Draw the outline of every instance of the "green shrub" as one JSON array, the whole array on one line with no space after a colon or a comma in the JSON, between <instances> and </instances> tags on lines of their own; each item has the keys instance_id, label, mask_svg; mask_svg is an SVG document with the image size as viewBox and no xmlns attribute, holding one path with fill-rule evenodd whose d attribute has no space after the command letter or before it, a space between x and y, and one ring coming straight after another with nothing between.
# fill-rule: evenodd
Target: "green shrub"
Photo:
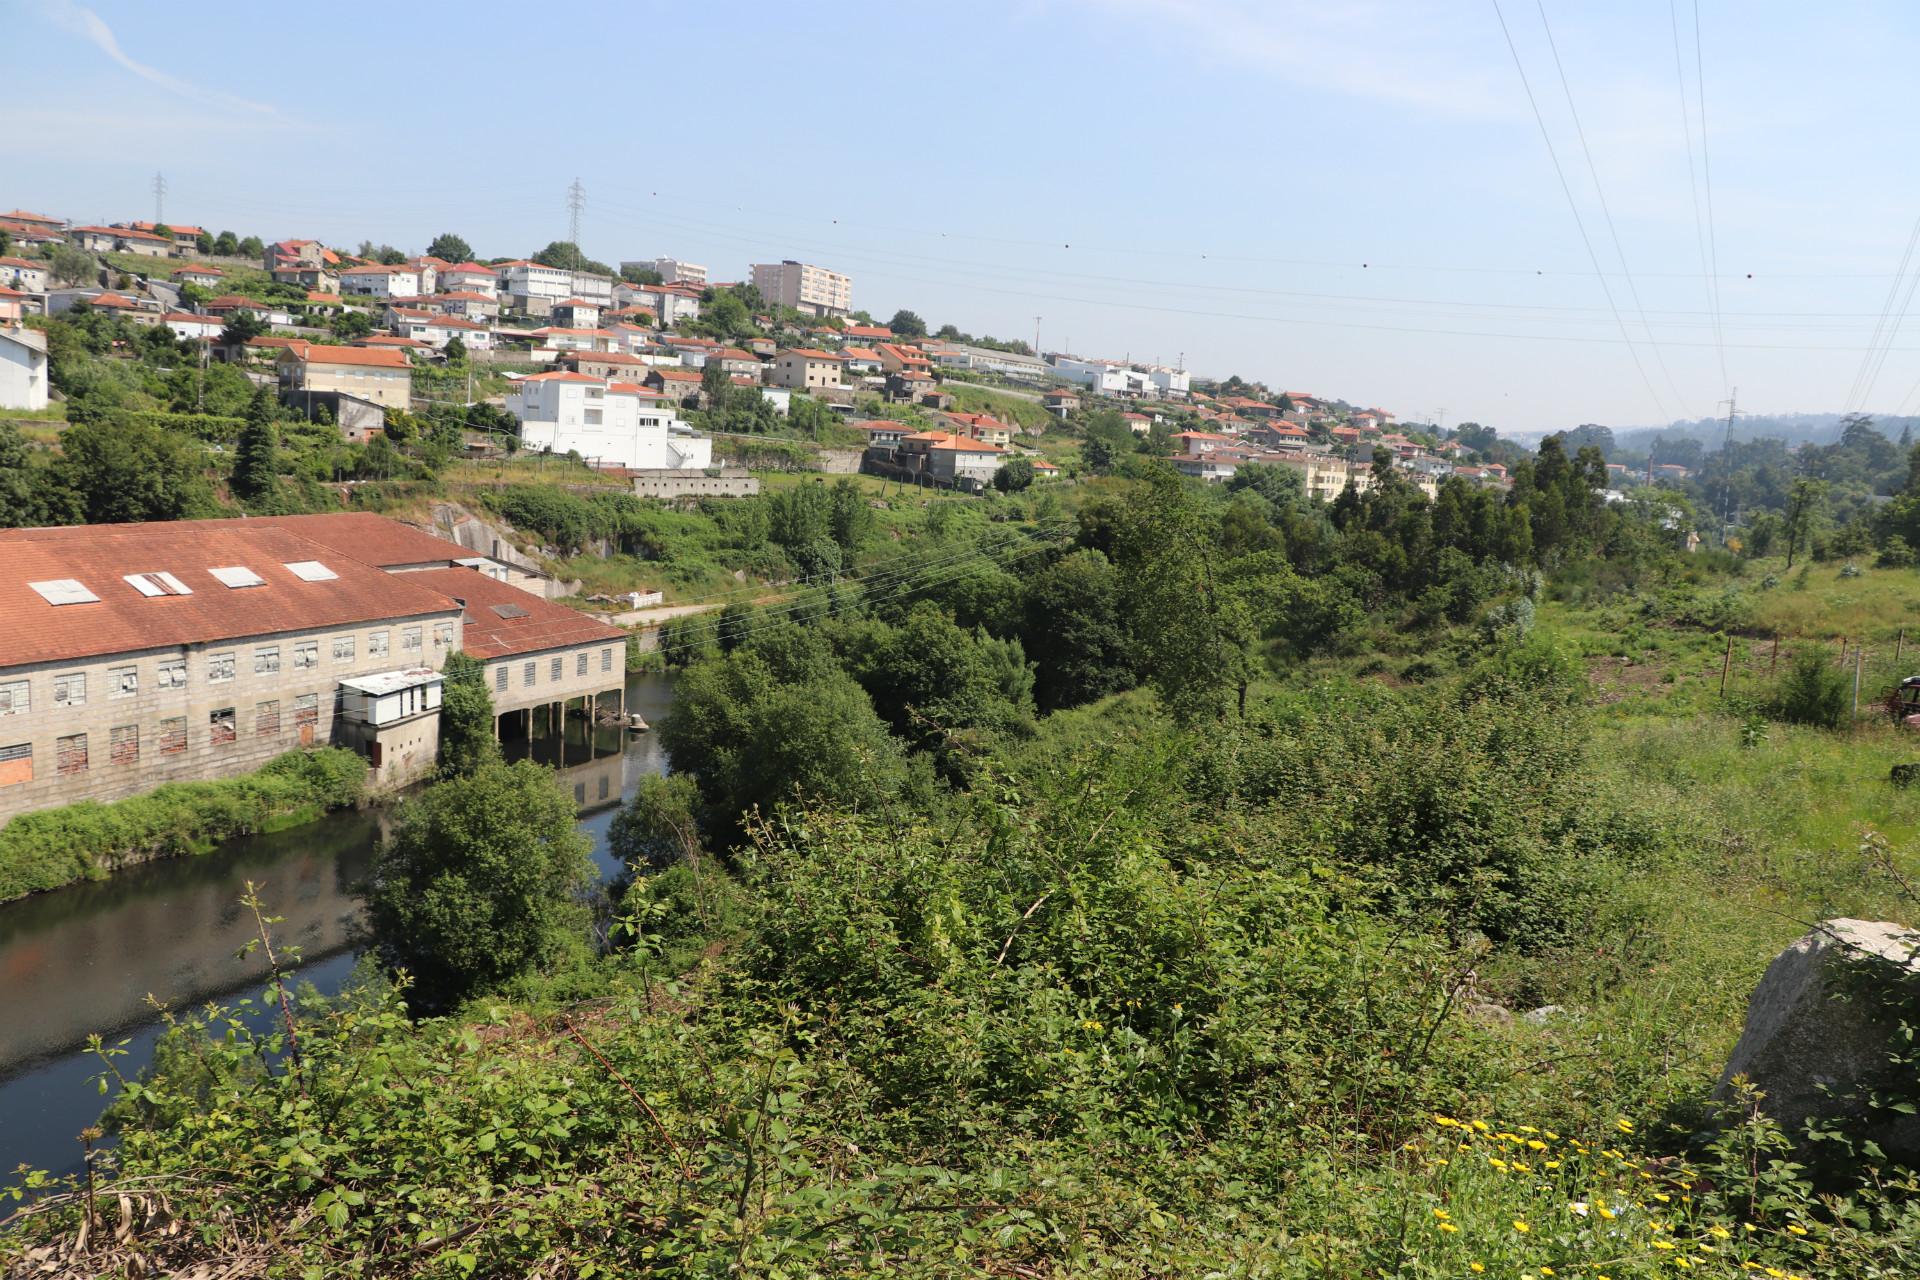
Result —
<instances>
[{"instance_id":1,"label":"green shrub","mask_svg":"<svg viewBox=\"0 0 1920 1280\"><path fill-rule=\"evenodd\" d=\"M165 784L146 794L111 803L87 802L20 815L0 830L0 902L87 879L100 879L129 862L194 853L225 839L263 829L271 820L305 810L322 810L353 805L362 795L367 767L363 759L349 750L325 748L286 753L251 774L233 778Z\"/></svg>"},{"instance_id":2,"label":"green shrub","mask_svg":"<svg viewBox=\"0 0 1920 1280\"><path fill-rule=\"evenodd\" d=\"M1847 721L1849 713L1849 683L1846 672L1833 665L1826 651L1817 648L1801 650L1795 654L1789 669L1777 686L1773 709L1780 720L1830 729L1839 728Z\"/></svg>"}]
</instances>

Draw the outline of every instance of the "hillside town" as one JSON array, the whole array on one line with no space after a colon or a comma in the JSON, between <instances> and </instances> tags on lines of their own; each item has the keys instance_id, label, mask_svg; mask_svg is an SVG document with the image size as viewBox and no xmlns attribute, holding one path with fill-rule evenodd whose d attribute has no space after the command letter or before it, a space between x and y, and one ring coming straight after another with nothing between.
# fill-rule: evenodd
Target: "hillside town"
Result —
<instances>
[{"instance_id":1,"label":"hillside town","mask_svg":"<svg viewBox=\"0 0 1920 1280\"><path fill-rule=\"evenodd\" d=\"M1430 423L1401 424L1393 412L1303 391L1193 376L1185 367L1036 350L1024 341L969 340L950 325L934 333L905 309L883 324L856 307L849 275L799 260L749 264L738 282L714 280L707 266L667 256L585 266L577 246L556 244L538 258L452 261L440 256L354 253L303 237L263 242L186 224L134 220L95 226L15 208L0 217L0 409L44 411L52 394L45 341L35 320L90 309L169 331L202 360L236 364L298 414L335 423L346 440L364 443L383 431L390 411L419 410L435 400L422 375L456 364L469 370L464 400L501 407L517 426L513 441L473 431L468 448L576 455L593 467L633 479L636 492L662 498L755 492L746 478L715 475L713 436L690 420L791 418L796 397L864 436L859 469L912 484L969 493L985 492L1010 460L1026 458L1034 480L1053 480L1078 469L1048 455L1043 422L961 408L955 393L973 387L1042 406L1063 428L1116 420L1191 477L1221 483L1249 465L1291 468L1307 494L1329 502L1349 486L1365 492L1378 464L1395 468L1431 498L1448 475L1500 488L1508 469ZM1615 488L1655 478L1616 467Z\"/></svg>"}]
</instances>

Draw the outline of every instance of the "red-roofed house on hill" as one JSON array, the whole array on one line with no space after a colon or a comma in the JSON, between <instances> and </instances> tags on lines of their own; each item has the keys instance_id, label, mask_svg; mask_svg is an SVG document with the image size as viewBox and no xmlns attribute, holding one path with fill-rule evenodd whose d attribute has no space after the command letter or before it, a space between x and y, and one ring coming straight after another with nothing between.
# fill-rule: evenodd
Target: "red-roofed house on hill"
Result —
<instances>
[{"instance_id":1,"label":"red-roofed house on hill","mask_svg":"<svg viewBox=\"0 0 1920 1280\"><path fill-rule=\"evenodd\" d=\"M842 354L807 348L794 348L777 353L768 375L772 385L793 389L842 386L845 358Z\"/></svg>"},{"instance_id":2,"label":"red-roofed house on hill","mask_svg":"<svg viewBox=\"0 0 1920 1280\"><path fill-rule=\"evenodd\" d=\"M44 234L58 236L64 232L66 224L63 220L36 213L17 209L4 213L0 213L0 222L22 227Z\"/></svg>"},{"instance_id":3,"label":"red-roofed house on hill","mask_svg":"<svg viewBox=\"0 0 1920 1280\"><path fill-rule=\"evenodd\" d=\"M147 257L167 257L174 253L176 247L171 240L130 228L103 226L74 226L67 231L67 238L77 247L93 252L125 252Z\"/></svg>"},{"instance_id":4,"label":"red-roofed house on hill","mask_svg":"<svg viewBox=\"0 0 1920 1280\"><path fill-rule=\"evenodd\" d=\"M217 267L205 264L197 264L175 269L170 274L171 280L177 284L191 284L202 287L218 287L224 279L225 273Z\"/></svg>"},{"instance_id":5,"label":"red-roofed house on hill","mask_svg":"<svg viewBox=\"0 0 1920 1280\"><path fill-rule=\"evenodd\" d=\"M932 431L910 434L901 439L894 452L896 468L910 477L925 477L942 486L977 493L988 487L1006 459L1007 451L1001 447L948 432Z\"/></svg>"},{"instance_id":6,"label":"red-roofed house on hill","mask_svg":"<svg viewBox=\"0 0 1920 1280\"><path fill-rule=\"evenodd\" d=\"M337 268L341 265L340 256L315 239L288 239L268 245L264 255L264 269L271 272L284 267L301 266Z\"/></svg>"},{"instance_id":7,"label":"red-roofed house on hill","mask_svg":"<svg viewBox=\"0 0 1920 1280\"><path fill-rule=\"evenodd\" d=\"M302 410L326 397L346 396L386 408L406 409L410 403L411 363L403 351L358 347L324 346L298 342L287 347L279 357L278 366L282 401Z\"/></svg>"}]
</instances>

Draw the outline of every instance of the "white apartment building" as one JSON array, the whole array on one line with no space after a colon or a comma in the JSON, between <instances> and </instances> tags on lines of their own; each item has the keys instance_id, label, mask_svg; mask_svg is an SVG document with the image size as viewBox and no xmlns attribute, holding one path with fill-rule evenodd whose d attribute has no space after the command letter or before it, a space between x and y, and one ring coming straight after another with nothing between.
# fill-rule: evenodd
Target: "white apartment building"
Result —
<instances>
[{"instance_id":1,"label":"white apartment building","mask_svg":"<svg viewBox=\"0 0 1920 1280\"><path fill-rule=\"evenodd\" d=\"M1146 382L1144 375L1129 376L1132 372L1126 365L1106 360L1087 360L1065 355L1056 355L1052 358L1054 374L1081 384L1098 394L1118 396L1141 394Z\"/></svg>"},{"instance_id":2,"label":"white apartment building","mask_svg":"<svg viewBox=\"0 0 1920 1280\"><path fill-rule=\"evenodd\" d=\"M572 288L570 296L581 299L605 309L610 309L613 299L614 277L582 271L574 271L569 274Z\"/></svg>"},{"instance_id":3,"label":"white apartment building","mask_svg":"<svg viewBox=\"0 0 1920 1280\"><path fill-rule=\"evenodd\" d=\"M35 410L46 408L49 398L49 384L47 342L43 333L21 327L0 327L0 409Z\"/></svg>"},{"instance_id":4,"label":"white apartment building","mask_svg":"<svg viewBox=\"0 0 1920 1280\"><path fill-rule=\"evenodd\" d=\"M498 296L498 277L494 268L475 263L463 263L439 269L437 289L444 293L480 293L490 298Z\"/></svg>"},{"instance_id":5,"label":"white apartment building","mask_svg":"<svg viewBox=\"0 0 1920 1280\"><path fill-rule=\"evenodd\" d=\"M635 470L697 470L712 466L712 440L691 431L659 397L632 383L620 382L580 373L555 371L522 378L506 398L506 409L520 421L523 448L561 453L574 452L599 463Z\"/></svg>"},{"instance_id":6,"label":"white apartment building","mask_svg":"<svg viewBox=\"0 0 1920 1280\"><path fill-rule=\"evenodd\" d=\"M789 307L808 315L846 317L851 311L851 279L846 275L792 260L784 260L779 263L751 265L751 283L767 302Z\"/></svg>"},{"instance_id":7,"label":"white apartment building","mask_svg":"<svg viewBox=\"0 0 1920 1280\"><path fill-rule=\"evenodd\" d=\"M660 275L665 284L685 284L704 289L708 282L708 267L668 257L660 257L645 263L622 264L623 268L632 265L649 268Z\"/></svg>"},{"instance_id":8,"label":"white apartment building","mask_svg":"<svg viewBox=\"0 0 1920 1280\"><path fill-rule=\"evenodd\" d=\"M519 260L498 265L495 269L498 295L508 308L528 315L544 316L549 314L554 304L574 294L574 272L525 260Z\"/></svg>"},{"instance_id":9,"label":"white apartment building","mask_svg":"<svg viewBox=\"0 0 1920 1280\"><path fill-rule=\"evenodd\" d=\"M658 325L668 327L685 320L697 319L700 314L700 290L691 286L677 285L648 286L622 281L614 285L614 299L619 307L639 307L652 312Z\"/></svg>"},{"instance_id":10,"label":"white apartment building","mask_svg":"<svg viewBox=\"0 0 1920 1280\"><path fill-rule=\"evenodd\" d=\"M340 290L343 295L369 296L382 298L418 296L423 292L421 274L417 268L403 265L397 266L374 265L349 268L340 274Z\"/></svg>"},{"instance_id":11,"label":"white apartment building","mask_svg":"<svg viewBox=\"0 0 1920 1280\"><path fill-rule=\"evenodd\" d=\"M444 349L456 335L467 350L486 350L492 348L492 333L486 324L461 317L415 308L390 306L386 313L386 321L393 335L422 341L437 349Z\"/></svg>"},{"instance_id":12,"label":"white apartment building","mask_svg":"<svg viewBox=\"0 0 1920 1280\"><path fill-rule=\"evenodd\" d=\"M1152 383L1160 397L1170 399L1184 399L1190 394L1190 374L1185 370L1159 365L1145 365L1140 369Z\"/></svg>"}]
</instances>

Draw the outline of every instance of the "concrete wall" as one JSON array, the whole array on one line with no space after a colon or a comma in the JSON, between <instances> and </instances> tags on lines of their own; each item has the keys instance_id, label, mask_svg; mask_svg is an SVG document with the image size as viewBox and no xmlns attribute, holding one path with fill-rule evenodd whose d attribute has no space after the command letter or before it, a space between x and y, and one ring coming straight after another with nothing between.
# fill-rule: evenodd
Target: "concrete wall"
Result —
<instances>
[{"instance_id":1,"label":"concrete wall","mask_svg":"<svg viewBox=\"0 0 1920 1280\"><path fill-rule=\"evenodd\" d=\"M332 629L285 633L203 645L173 646L79 661L34 664L0 670L0 687L27 681L28 710L0 716L0 758L21 745L31 746L30 773L21 760L0 759L0 822L24 811L86 800L113 800L144 792L166 781L223 777L251 771L273 757L301 745L326 745L334 740L337 682L341 677L416 665L439 666L460 640L460 615L456 611ZM61 738L86 737L86 767L64 774L59 770ZM56 678L83 677L84 702L56 701ZM214 732L213 712L230 708L234 711L232 741L221 741ZM185 687L163 687L162 666L184 663ZM296 666L296 648L305 644L318 645L313 666ZM119 672L132 667L137 689L121 695ZM312 724L297 723L302 698L312 698ZM184 729L184 748L167 751L169 730ZM217 678L215 659L231 655L231 677ZM405 649L402 634L419 627L421 647ZM350 641L352 656L335 658L335 641ZM262 660L266 650L277 650L277 670ZM269 703L277 703L277 723L263 719ZM115 759L115 729L121 730L122 756ZM384 653L375 646L375 636L384 637Z\"/></svg>"},{"instance_id":2,"label":"concrete wall","mask_svg":"<svg viewBox=\"0 0 1920 1280\"><path fill-rule=\"evenodd\" d=\"M759 494L761 487L760 480L741 468L720 468L717 476L706 470L643 470L632 473L633 490L637 496L667 499L707 496L738 497Z\"/></svg>"},{"instance_id":3,"label":"concrete wall","mask_svg":"<svg viewBox=\"0 0 1920 1280\"><path fill-rule=\"evenodd\" d=\"M486 660L484 664L486 686L492 698L496 715L625 688L624 639L608 640ZM556 660L559 674L555 675Z\"/></svg>"}]
</instances>

